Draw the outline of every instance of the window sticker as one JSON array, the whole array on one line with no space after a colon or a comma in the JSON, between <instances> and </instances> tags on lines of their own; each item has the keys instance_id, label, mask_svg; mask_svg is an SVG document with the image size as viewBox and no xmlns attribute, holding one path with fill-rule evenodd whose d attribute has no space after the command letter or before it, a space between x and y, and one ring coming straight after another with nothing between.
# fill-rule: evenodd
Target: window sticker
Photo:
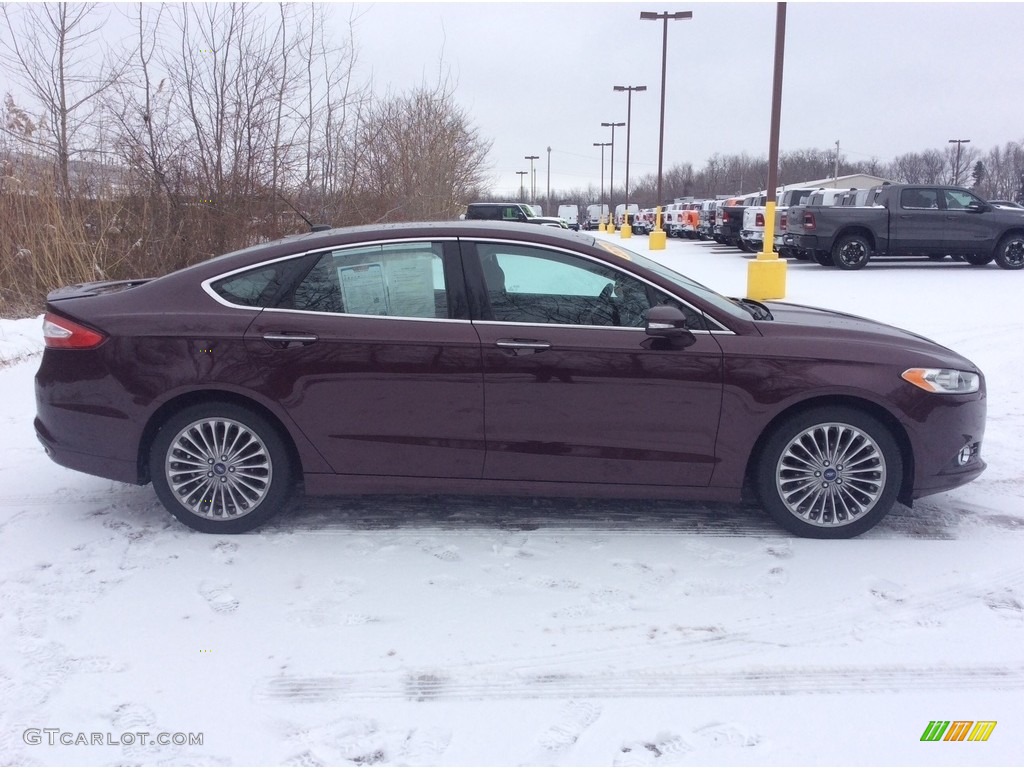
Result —
<instances>
[{"instance_id":1,"label":"window sticker","mask_svg":"<svg viewBox=\"0 0 1024 768\"><path fill-rule=\"evenodd\" d=\"M346 311L353 314L374 315L389 315L389 304L382 263L368 263L354 266L339 267L337 271L342 290Z\"/></svg>"},{"instance_id":2,"label":"window sticker","mask_svg":"<svg viewBox=\"0 0 1024 768\"><path fill-rule=\"evenodd\" d=\"M405 255L389 259L385 264L385 274L389 303L389 314L397 316L431 318L435 316L435 305L433 257L429 252Z\"/></svg>"}]
</instances>

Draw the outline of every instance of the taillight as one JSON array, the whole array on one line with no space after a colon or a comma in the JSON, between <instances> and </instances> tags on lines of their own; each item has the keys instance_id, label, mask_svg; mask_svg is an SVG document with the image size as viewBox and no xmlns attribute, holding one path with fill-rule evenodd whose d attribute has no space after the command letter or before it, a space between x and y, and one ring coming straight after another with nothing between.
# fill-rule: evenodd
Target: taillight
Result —
<instances>
[{"instance_id":1,"label":"taillight","mask_svg":"<svg viewBox=\"0 0 1024 768\"><path fill-rule=\"evenodd\" d=\"M755 226L761 227L765 227L765 221L763 213L757 213L755 216Z\"/></svg>"},{"instance_id":2,"label":"taillight","mask_svg":"<svg viewBox=\"0 0 1024 768\"><path fill-rule=\"evenodd\" d=\"M92 349L99 346L106 340L106 336L60 316L48 312L44 317L43 326L43 331L45 346L49 348L66 349Z\"/></svg>"},{"instance_id":3,"label":"taillight","mask_svg":"<svg viewBox=\"0 0 1024 768\"><path fill-rule=\"evenodd\" d=\"M728 212L724 211L722 213L722 222L724 223L730 220L730 215Z\"/></svg>"},{"instance_id":4,"label":"taillight","mask_svg":"<svg viewBox=\"0 0 1024 768\"><path fill-rule=\"evenodd\" d=\"M780 230L785 230L787 221L787 216L785 212L780 215L780 227L779 225Z\"/></svg>"},{"instance_id":5,"label":"taillight","mask_svg":"<svg viewBox=\"0 0 1024 768\"><path fill-rule=\"evenodd\" d=\"M816 226L815 219L813 213L805 212L803 218L803 226L805 230L815 230Z\"/></svg>"}]
</instances>

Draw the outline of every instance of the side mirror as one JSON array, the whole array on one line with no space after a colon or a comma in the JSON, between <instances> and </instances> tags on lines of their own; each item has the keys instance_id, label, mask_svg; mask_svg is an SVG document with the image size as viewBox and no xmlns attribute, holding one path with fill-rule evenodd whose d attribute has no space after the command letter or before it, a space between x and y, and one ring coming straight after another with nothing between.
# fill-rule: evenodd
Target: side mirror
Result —
<instances>
[{"instance_id":1,"label":"side mirror","mask_svg":"<svg viewBox=\"0 0 1024 768\"><path fill-rule=\"evenodd\" d=\"M693 338L693 334L686 326L686 318L683 312L676 307L667 304L651 307L646 313L646 332L648 336L663 338Z\"/></svg>"},{"instance_id":2,"label":"side mirror","mask_svg":"<svg viewBox=\"0 0 1024 768\"><path fill-rule=\"evenodd\" d=\"M981 213L992 209L992 206L988 205L988 204L975 201L972 201L965 207L966 211L973 213Z\"/></svg>"}]
</instances>

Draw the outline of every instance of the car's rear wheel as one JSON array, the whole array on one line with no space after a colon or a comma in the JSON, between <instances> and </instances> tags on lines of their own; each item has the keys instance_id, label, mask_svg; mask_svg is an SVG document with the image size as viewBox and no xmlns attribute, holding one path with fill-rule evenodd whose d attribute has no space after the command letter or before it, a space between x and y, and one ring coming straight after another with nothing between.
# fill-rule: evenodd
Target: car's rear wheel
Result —
<instances>
[{"instance_id":1,"label":"car's rear wheel","mask_svg":"<svg viewBox=\"0 0 1024 768\"><path fill-rule=\"evenodd\" d=\"M292 463L284 440L268 420L247 408L227 403L205 403L188 407L173 415L161 428L154 439L149 458L150 474L158 497L167 509L185 525L202 532L228 534L240 533L254 529L278 512L286 500L292 483Z\"/></svg>"},{"instance_id":2,"label":"car's rear wheel","mask_svg":"<svg viewBox=\"0 0 1024 768\"><path fill-rule=\"evenodd\" d=\"M863 268L871 258L872 250L870 243L865 236L857 234L843 236L835 245L832 253L834 265L843 270L855 270Z\"/></svg>"},{"instance_id":3,"label":"car's rear wheel","mask_svg":"<svg viewBox=\"0 0 1024 768\"><path fill-rule=\"evenodd\" d=\"M995 259L998 266L1004 269L1017 270L1024 268L1024 233L1011 233L1002 239L996 248Z\"/></svg>"},{"instance_id":4,"label":"car's rear wheel","mask_svg":"<svg viewBox=\"0 0 1024 768\"><path fill-rule=\"evenodd\" d=\"M784 528L802 537L836 539L857 536L877 524L889 511L895 502L903 471L900 451L889 430L874 417L850 407L819 407L792 416L775 429L764 446L756 471L755 482L763 507Z\"/></svg>"}]
</instances>

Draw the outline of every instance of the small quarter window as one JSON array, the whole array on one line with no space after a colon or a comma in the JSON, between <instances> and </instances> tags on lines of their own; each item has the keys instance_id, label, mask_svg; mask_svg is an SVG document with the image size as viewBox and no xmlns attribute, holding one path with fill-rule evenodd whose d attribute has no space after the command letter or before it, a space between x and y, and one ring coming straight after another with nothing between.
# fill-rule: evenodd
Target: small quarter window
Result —
<instances>
[{"instance_id":1,"label":"small quarter window","mask_svg":"<svg viewBox=\"0 0 1024 768\"><path fill-rule=\"evenodd\" d=\"M233 304L250 307L265 307L270 305L280 289L285 270L282 264L272 264L223 278L212 283L211 287L221 298Z\"/></svg>"}]
</instances>

